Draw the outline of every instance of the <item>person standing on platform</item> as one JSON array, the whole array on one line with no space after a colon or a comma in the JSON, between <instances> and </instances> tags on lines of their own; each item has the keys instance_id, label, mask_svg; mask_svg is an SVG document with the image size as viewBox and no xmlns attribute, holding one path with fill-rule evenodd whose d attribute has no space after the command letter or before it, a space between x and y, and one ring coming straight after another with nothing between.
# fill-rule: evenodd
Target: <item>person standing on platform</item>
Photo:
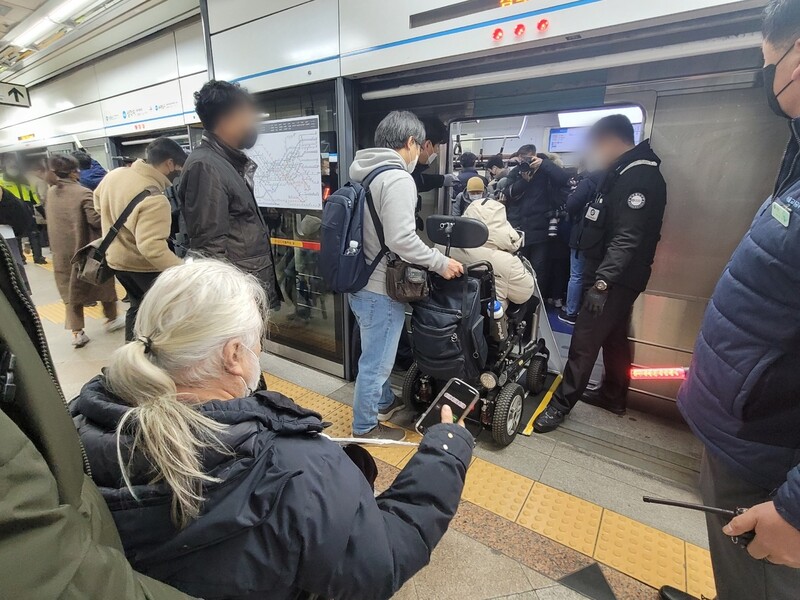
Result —
<instances>
[{"instance_id":1,"label":"person standing on platform","mask_svg":"<svg viewBox=\"0 0 800 600\"><path fill-rule=\"evenodd\" d=\"M710 552L719 600L796 600L800 595L800 352L800 178L800 0L774 0L766 7L763 28L764 85L769 107L789 125L790 137L772 194L759 208L751 225L726 266L708 304L687 378L678 393L678 408L705 447L701 467L700 484L703 503L726 508L742 507L749 510L731 521L717 515L707 515ZM745 550L731 542L731 537L754 531L755 537ZM684 600L691 597L668 586L660 591L664 600Z\"/></svg>"},{"instance_id":2,"label":"person standing on platform","mask_svg":"<svg viewBox=\"0 0 800 600\"><path fill-rule=\"evenodd\" d=\"M631 355L628 334L633 304L649 281L666 205L666 184L660 172L660 159L652 150L648 140L635 146L633 126L626 116L617 114L601 118L589 131L590 152L607 173L600 185L595 200L586 206L579 248L585 255L584 281L589 287L585 294L583 308L577 318L562 381L547 408L535 421L535 431L543 433L555 430L579 400L600 406L617 414L625 414L630 375ZM597 391L586 392L590 377L602 347L605 371L602 384Z\"/></svg>"},{"instance_id":3,"label":"person standing on platform","mask_svg":"<svg viewBox=\"0 0 800 600\"><path fill-rule=\"evenodd\" d=\"M149 144L145 151L146 160L138 160L129 168L117 168L110 172L99 185L94 194L95 205L101 216L103 235L107 233L133 199L146 190L152 194L139 202L128 217L109 247L106 255L109 266L115 270L115 275L127 292L129 306L126 316L126 341L134 340L134 326L139 306L144 296L161 272L183 261L170 251L168 244L171 229L171 214L170 203L164 193L180 173L187 156L179 144L167 137L160 137Z\"/></svg>"},{"instance_id":4,"label":"person standing on platform","mask_svg":"<svg viewBox=\"0 0 800 600\"><path fill-rule=\"evenodd\" d=\"M48 224L55 280L66 311L65 327L72 331L74 348L82 348L91 341L84 331L84 304L101 301L103 313L106 319L105 326L107 332L113 332L125 327L124 319L118 317L115 285L113 277L101 285L95 286L78 278L78 265L72 263L72 258L78 250L100 237L101 219L94 207L92 192L79 183L79 168L77 160L71 156L57 154L49 158L47 180L51 187L48 192L50 217Z\"/></svg>"},{"instance_id":5,"label":"person standing on platform","mask_svg":"<svg viewBox=\"0 0 800 600\"><path fill-rule=\"evenodd\" d=\"M40 203L40 199L36 191L30 184L22 172L15 156L7 153L4 157L2 164L2 174L0 174L0 186L22 202L32 217L30 230L24 232L24 236L28 238L35 264L47 264L47 259L43 256L40 233L35 221L36 210ZM22 253L22 238L18 237L20 252L23 257L23 263L26 261Z\"/></svg>"},{"instance_id":6,"label":"person standing on platform","mask_svg":"<svg viewBox=\"0 0 800 600\"><path fill-rule=\"evenodd\" d=\"M404 261L424 267L448 279L458 276L463 272L463 265L428 246L416 233L414 210L416 203L416 186L412 176L421 151L421 140L426 139L424 126L414 114L406 111L393 111L377 125L374 137L375 147L358 151L349 171L351 181L362 182L378 167L393 167L376 175L368 185L382 229L386 248ZM405 319L405 305L390 298L386 290L386 273L387 259L383 256L363 289L348 296L350 307L354 314L360 330L362 351L355 385L353 431L354 436L364 438L403 439L403 430L385 427L381 423L403 408L403 401L394 395L389 381ZM372 219L368 216L363 221L363 240L365 257L369 265L382 251L382 243Z\"/></svg>"},{"instance_id":7,"label":"person standing on platform","mask_svg":"<svg viewBox=\"0 0 800 600\"><path fill-rule=\"evenodd\" d=\"M254 98L237 84L224 81L210 80L194 95L196 112L204 127L201 143L190 155L185 164L177 191L186 225L190 249L208 256L226 260L259 279L267 294L269 308L279 309L282 298L276 275L268 227L256 201L254 193L254 177L258 166L242 150L255 147L258 137L258 113Z\"/></svg>"},{"instance_id":8,"label":"person standing on platform","mask_svg":"<svg viewBox=\"0 0 800 600\"><path fill-rule=\"evenodd\" d=\"M93 191L96 189L106 175L107 172L99 162L91 157L88 153L82 150L77 150L71 154L79 162L80 174L80 184Z\"/></svg>"}]
</instances>

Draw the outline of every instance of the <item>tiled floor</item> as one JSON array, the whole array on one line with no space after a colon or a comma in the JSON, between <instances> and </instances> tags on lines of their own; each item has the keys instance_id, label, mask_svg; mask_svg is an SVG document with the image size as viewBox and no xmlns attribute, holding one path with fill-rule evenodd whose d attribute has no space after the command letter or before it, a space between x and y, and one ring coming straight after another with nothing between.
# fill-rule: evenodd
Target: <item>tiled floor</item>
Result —
<instances>
[{"instance_id":1,"label":"tiled floor","mask_svg":"<svg viewBox=\"0 0 800 600\"><path fill-rule=\"evenodd\" d=\"M559 579L598 563L618 599L656 599L656 587L667 582L696 594L712 595L713 583L708 566L707 540L702 516L642 504L641 496L646 494L696 501L697 493L663 478L560 441L553 436L520 437L508 448L500 449L481 438L466 483L462 505L450 529L434 553L430 563L395 596L402 599L483 600L487 599L574 600L586 597L559 583ZM50 271L30 264L27 270L66 397L71 397L106 364L110 353L124 342L122 333L106 334L99 319L89 316L86 329L93 342L81 350L73 349L60 317L59 300ZM353 385L275 356L264 356L262 364L268 375L269 386L294 398L298 403L318 410L331 425L331 435L349 435ZM396 474L413 458L414 449L393 447L372 450L382 471L377 487L388 487ZM642 435L668 447L670 431L647 422L641 429ZM410 414L401 415L396 421L400 426L410 423ZM672 443L682 443L684 432L678 431ZM604 426L617 427L617 421Z\"/></svg>"}]
</instances>

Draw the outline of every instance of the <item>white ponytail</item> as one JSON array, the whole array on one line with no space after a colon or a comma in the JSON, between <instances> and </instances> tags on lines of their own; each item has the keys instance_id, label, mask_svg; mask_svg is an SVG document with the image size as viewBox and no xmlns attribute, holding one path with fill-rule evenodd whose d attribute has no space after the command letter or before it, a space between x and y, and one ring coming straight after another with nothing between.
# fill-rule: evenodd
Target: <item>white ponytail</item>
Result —
<instances>
[{"instance_id":1,"label":"white ponytail","mask_svg":"<svg viewBox=\"0 0 800 600\"><path fill-rule=\"evenodd\" d=\"M238 340L249 348L255 347L263 335L266 301L264 290L255 278L226 263L205 259L170 268L160 275L143 300L136 321L136 340L115 351L106 374L109 390L132 407L117 425L117 454L125 483L133 494L128 465L123 459L120 438L124 431L134 429L133 446L128 450L131 458L138 447L173 492L172 512L175 523L182 527L198 516L203 499L202 490L203 483L217 481L202 470L201 453L205 448L226 451L217 436L224 426L204 416L177 394L177 386L198 388L223 375L223 348L230 340Z\"/></svg>"}]
</instances>

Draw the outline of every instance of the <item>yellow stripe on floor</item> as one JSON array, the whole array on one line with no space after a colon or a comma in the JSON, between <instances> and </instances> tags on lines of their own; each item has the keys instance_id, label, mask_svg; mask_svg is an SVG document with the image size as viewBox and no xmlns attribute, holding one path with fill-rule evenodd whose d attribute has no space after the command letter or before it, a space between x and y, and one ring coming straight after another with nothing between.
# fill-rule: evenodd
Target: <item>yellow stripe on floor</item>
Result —
<instances>
[{"instance_id":1,"label":"yellow stripe on floor","mask_svg":"<svg viewBox=\"0 0 800 600\"><path fill-rule=\"evenodd\" d=\"M670 585L696 596L715 597L715 587L708 551L668 534L575 496L543 484L482 459L475 457L468 471L463 494L463 499L594 559L653 587ZM332 436L349 436L352 418L352 407L265 372L268 389L285 394L301 405L320 413L325 420L334 424L326 431ZM366 447L374 457L401 469L411 460L416 450L399 447ZM528 425L532 429L533 421L548 403L561 380L558 375ZM421 437L414 432L407 432L406 439L417 441Z\"/></svg>"},{"instance_id":2,"label":"yellow stripe on floor","mask_svg":"<svg viewBox=\"0 0 800 600\"><path fill-rule=\"evenodd\" d=\"M545 410L562 379L562 374L559 373L555 378L553 382L529 421L522 433L524 435L529 436L533 433L534 423L537 417Z\"/></svg>"}]
</instances>

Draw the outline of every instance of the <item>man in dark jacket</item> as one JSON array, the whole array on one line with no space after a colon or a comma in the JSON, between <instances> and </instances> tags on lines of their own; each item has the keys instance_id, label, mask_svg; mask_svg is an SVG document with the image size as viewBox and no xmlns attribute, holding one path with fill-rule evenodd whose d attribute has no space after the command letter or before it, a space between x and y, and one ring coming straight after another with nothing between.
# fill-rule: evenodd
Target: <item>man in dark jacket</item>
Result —
<instances>
[{"instance_id":1,"label":"man in dark jacket","mask_svg":"<svg viewBox=\"0 0 800 600\"><path fill-rule=\"evenodd\" d=\"M660 160L646 141L634 147L634 129L627 117L618 114L602 118L592 126L589 135L590 150L599 164L606 168L606 176L599 186L597 198L586 207L579 248L586 256L584 282L590 286L585 295L584 306L577 319L561 384L549 405L535 422L535 431L542 433L556 429L579 400L598 405L617 414L625 413L631 361L628 333L633 304L649 280L666 204L666 184L659 170ZM603 351L605 373L601 387L595 392L584 394L601 347Z\"/></svg>"},{"instance_id":2,"label":"man in dark jacket","mask_svg":"<svg viewBox=\"0 0 800 600\"><path fill-rule=\"evenodd\" d=\"M254 176L257 166L242 150L252 148L257 140L257 112L253 98L237 84L213 80L203 85L200 91L195 93L195 109L204 127L201 145L191 153L184 166L178 187L181 209L186 224L190 248L209 256L225 259L258 278L266 290L270 308L278 308L282 299L276 276L268 228L254 197Z\"/></svg>"},{"instance_id":3,"label":"man in dark jacket","mask_svg":"<svg viewBox=\"0 0 800 600\"><path fill-rule=\"evenodd\" d=\"M517 154L519 163L508 175L509 182L505 192L508 220L515 228L524 232L524 245L521 252L530 262L536 274L540 290L544 293L548 287L548 282L543 280L548 270L548 229L550 220L559 207L555 199L559 196L552 191L564 188L569 184L569 174L550 160L536 156L536 146L528 144L521 146Z\"/></svg>"},{"instance_id":4,"label":"man in dark jacket","mask_svg":"<svg viewBox=\"0 0 800 600\"><path fill-rule=\"evenodd\" d=\"M689 375L678 395L678 406L692 429L705 445L701 474L701 490L704 503L727 508L742 507L749 510L728 524L723 517L707 516L710 551L719 600L790 600L800 596L800 364L800 188L800 8L800 0L773 0L766 9L763 31L764 85L770 107L780 116L789 120L791 136L773 193L758 210L750 228L729 261L711 297L695 347ZM732 543L728 537L750 531L756 535L745 551ZM688 598L671 589L664 589L661 596L669 600Z\"/></svg>"},{"instance_id":5,"label":"man in dark jacket","mask_svg":"<svg viewBox=\"0 0 800 600\"><path fill-rule=\"evenodd\" d=\"M141 572L204 599L296 600L304 590L324 598L387 599L427 562L456 512L472 452L473 438L465 428L452 423L452 413L448 411L449 423L433 426L424 437L417 452L389 489L376 498L370 485L339 445L318 434L324 430L318 414L295 405L291 400L275 392L259 392L253 397L202 403L196 408L206 417L226 427L218 435L230 453L205 452L203 469L220 481L204 486L202 514L179 531L170 521L170 488L160 481L154 483L149 463L135 459L131 479L141 502L136 502L122 479L113 432L129 406L108 391L101 376L87 384L70 407L91 463L93 478L98 482L118 527L128 558ZM133 439L125 437L122 446L128 448Z\"/></svg>"},{"instance_id":6,"label":"man in dark jacket","mask_svg":"<svg viewBox=\"0 0 800 600\"><path fill-rule=\"evenodd\" d=\"M79 150L72 153L73 157L78 161L80 169L80 184L93 191L96 189L107 173L100 163L84 151Z\"/></svg>"}]
</instances>

